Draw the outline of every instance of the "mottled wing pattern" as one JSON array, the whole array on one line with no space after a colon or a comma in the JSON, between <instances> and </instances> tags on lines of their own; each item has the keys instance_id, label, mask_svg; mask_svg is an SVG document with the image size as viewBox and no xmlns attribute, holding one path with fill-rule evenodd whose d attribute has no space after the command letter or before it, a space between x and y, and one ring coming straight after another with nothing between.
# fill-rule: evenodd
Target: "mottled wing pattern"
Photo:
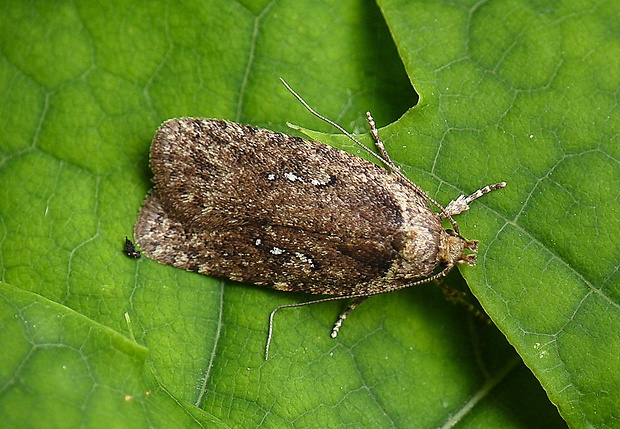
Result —
<instances>
[{"instance_id":1,"label":"mottled wing pattern","mask_svg":"<svg viewBox=\"0 0 620 429\"><path fill-rule=\"evenodd\" d=\"M425 200L411 192L396 176L356 156L320 143L226 121L187 118L166 121L156 133L151 149L151 167L154 173L155 187L142 208L135 230L135 239L146 255L162 263L198 272L281 289L340 295L359 292L365 283L384 276L403 245L402 220L403 202L394 196L400 193L416 200L411 206L428 211Z\"/></svg>"}]
</instances>

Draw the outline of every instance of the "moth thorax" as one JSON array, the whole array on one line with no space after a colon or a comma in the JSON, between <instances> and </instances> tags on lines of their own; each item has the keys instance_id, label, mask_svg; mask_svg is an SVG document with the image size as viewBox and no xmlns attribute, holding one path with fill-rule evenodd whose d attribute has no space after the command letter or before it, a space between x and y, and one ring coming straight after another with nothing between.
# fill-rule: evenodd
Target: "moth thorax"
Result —
<instances>
[{"instance_id":1,"label":"moth thorax","mask_svg":"<svg viewBox=\"0 0 620 429\"><path fill-rule=\"evenodd\" d=\"M476 263L476 254L478 247L478 241L465 239L453 231L448 229L441 237L441 242L439 248L439 262L444 265L467 264L473 267Z\"/></svg>"}]
</instances>

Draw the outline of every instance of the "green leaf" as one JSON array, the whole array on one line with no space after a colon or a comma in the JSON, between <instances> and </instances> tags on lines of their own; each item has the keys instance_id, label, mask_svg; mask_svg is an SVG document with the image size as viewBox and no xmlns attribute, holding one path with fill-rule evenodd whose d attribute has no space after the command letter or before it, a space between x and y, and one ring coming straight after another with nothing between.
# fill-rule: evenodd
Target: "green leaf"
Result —
<instances>
[{"instance_id":1,"label":"green leaf","mask_svg":"<svg viewBox=\"0 0 620 429\"><path fill-rule=\"evenodd\" d=\"M199 413L190 405L184 405L173 398L153 380L145 363L148 350L111 329L101 325L63 306L31 293L0 283L0 322L3 334L3 345L0 356L3 363L1 375L2 382L0 407L4 427L154 427L200 427L204 424L223 426L215 418Z\"/></svg>"},{"instance_id":2,"label":"green leaf","mask_svg":"<svg viewBox=\"0 0 620 429\"><path fill-rule=\"evenodd\" d=\"M415 165L429 171L433 180L469 193L480 184L501 179L510 184L501 194L485 198L462 222L463 231L474 231L480 242L481 263L478 268L464 270L473 292L540 382L567 422L574 427L612 427L618 425L620 396L620 279L618 272L620 249L620 168L618 144L619 113L617 91L620 80L620 27L617 20L620 8L616 2L599 2L578 6L571 2L555 2L544 8L534 2L507 1L473 4L459 8L428 3L423 5L402 1L381 2L406 67L421 98L415 120L413 113L391 128L412 128L416 122L424 124L420 134L429 134L435 149L420 154ZM447 9L454 17L449 26L407 27L411 21L429 22ZM428 50L429 39L442 41Z\"/></svg>"},{"instance_id":3,"label":"green leaf","mask_svg":"<svg viewBox=\"0 0 620 429\"><path fill-rule=\"evenodd\" d=\"M317 2L220 1L169 3L22 2L9 0L0 5L0 119L0 268L0 315L3 370L0 379L0 417L6 427L131 426L329 427L364 424L374 427L565 427L534 375L571 427L613 427L618 421L620 340L619 210L618 87L620 80L619 8L615 2L542 4L520 1L458 3L381 1L379 6L357 0ZM153 132L164 119L186 115L225 118L287 132L286 121L329 133L335 130L308 114L278 81L281 76L317 110L352 131L366 133L365 110L372 111L392 157L409 177L442 202L504 179L509 186L482 198L458 218L463 236L480 240L479 266L462 270L470 287L501 332L476 320L466 311L445 301L438 287L429 285L373 298L352 313L335 341L328 334L343 303L327 303L277 313L270 361L263 361L268 315L275 306L313 298L231 283L124 256L122 249L149 186L148 151ZM338 137L330 140L359 154L360 149ZM457 272L448 281L464 289Z\"/></svg>"}]
</instances>

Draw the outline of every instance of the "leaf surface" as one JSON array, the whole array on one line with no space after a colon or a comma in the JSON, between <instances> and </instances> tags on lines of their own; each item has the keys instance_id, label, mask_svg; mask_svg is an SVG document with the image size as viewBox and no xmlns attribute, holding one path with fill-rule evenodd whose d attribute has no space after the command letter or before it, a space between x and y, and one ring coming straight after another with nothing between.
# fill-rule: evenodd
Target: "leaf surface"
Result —
<instances>
[{"instance_id":1,"label":"leaf surface","mask_svg":"<svg viewBox=\"0 0 620 429\"><path fill-rule=\"evenodd\" d=\"M559 1L547 6L520 1L457 3L381 1L378 7L361 1L308 2L220 1L170 3L11 2L0 5L0 84L3 131L0 135L0 291L0 314L3 370L0 380L0 415L14 427L67 427L63 412L75 426L125 426L333 427L351 424L378 427L566 427L533 374L571 427L612 427L617 423L620 311L618 184L620 180L617 95L619 77L618 5L602 1L583 8ZM501 332L446 301L437 287L429 285L373 298L352 313L335 341L328 331L345 303L327 303L277 313L271 360L263 361L268 314L275 306L313 298L224 281L125 256L121 250L151 183L147 152L155 130L163 120L184 115L223 118L287 132L287 121L324 132L335 131L309 114L278 82L281 76L317 110L352 131L366 133L365 110L372 111L389 152L405 174L443 203L493 182L505 180L509 187L478 200L459 220L464 237L480 240L479 265L462 271L470 287ZM362 153L349 142L321 134L321 139L356 153ZM457 271L448 281L465 291Z\"/></svg>"}]
</instances>

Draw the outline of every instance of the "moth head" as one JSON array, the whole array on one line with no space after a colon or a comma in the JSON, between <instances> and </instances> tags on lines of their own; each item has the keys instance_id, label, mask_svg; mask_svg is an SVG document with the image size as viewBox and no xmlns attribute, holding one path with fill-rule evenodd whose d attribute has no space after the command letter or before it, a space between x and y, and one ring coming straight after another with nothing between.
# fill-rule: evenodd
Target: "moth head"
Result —
<instances>
[{"instance_id":1,"label":"moth head","mask_svg":"<svg viewBox=\"0 0 620 429\"><path fill-rule=\"evenodd\" d=\"M440 262L446 265L463 264L467 264L473 267L476 263L476 254L478 247L478 241L474 240L467 240L451 229L446 229L440 248L439 256Z\"/></svg>"}]
</instances>

